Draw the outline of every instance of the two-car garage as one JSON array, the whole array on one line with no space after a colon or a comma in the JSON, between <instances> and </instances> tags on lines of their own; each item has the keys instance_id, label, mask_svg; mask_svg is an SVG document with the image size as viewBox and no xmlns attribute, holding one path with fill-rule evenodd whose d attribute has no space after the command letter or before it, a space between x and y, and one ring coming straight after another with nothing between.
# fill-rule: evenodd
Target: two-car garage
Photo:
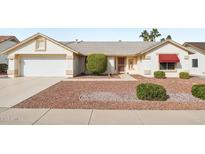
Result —
<instances>
[{"instance_id":1,"label":"two-car garage","mask_svg":"<svg viewBox=\"0 0 205 154\"><path fill-rule=\"evenodd\" d=\"M21 55L19 60L20 68L20 76L65 76L66 70L66 55Z\"/></svg>"}]
</instances>

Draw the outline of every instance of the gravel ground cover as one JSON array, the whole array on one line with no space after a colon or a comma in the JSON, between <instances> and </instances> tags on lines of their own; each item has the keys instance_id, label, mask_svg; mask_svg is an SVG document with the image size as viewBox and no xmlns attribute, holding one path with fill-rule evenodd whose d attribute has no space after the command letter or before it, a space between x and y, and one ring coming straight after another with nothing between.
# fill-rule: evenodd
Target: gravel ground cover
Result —
<instances>
[{"instance_id":1,"label":"gravel ground cover","mask_svg":"<svg viewBox=\"0 0 205 154\"><path fill-rule=\"evenodd\" d=\"M197 109L205 109L205 101L196 98L191 95L191 88L193 84L205 83L204 79L195 78L187 80L175 79L161 79L145 78L138 76L134 76L139 80L135 81L63 81L58 83L18 104L13 107L20 108L56 108L89 109L137 109L170 110L179 110L188 109L192 110ZM170 98L166 102L154 101L145 101L137 100L135 94L136 87L139 83L151 82L163 85L167 90L167 92Z\"/></svg>"},{"instance_id":2,"label":"gravel ground cover","mask_svg":"<svg viewBox=\"0 0 205 154\"><path fill-rule=\"evenodd\" d=\"M88 93L82 93L79 98L81 102L82 101L97 101L104 102L102 101L117 102L143 102L143 101L138 99L135 94L136 93L119 93L103 92L92 92ZM187 93L169 93L168 96L169 97L166 102L184 102L191 103L195 102L195 103L199 102L203 102L204 101L198 98L193 97L191 94Z\"/></svg>"}]
</instances>

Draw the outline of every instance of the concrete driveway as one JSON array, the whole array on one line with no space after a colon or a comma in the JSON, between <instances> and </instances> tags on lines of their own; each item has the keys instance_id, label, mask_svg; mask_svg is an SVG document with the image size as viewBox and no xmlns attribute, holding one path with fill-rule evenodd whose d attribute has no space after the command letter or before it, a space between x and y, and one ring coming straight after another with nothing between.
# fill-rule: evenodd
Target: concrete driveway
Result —
<instances>
[{"instance_id":1,"label":"concrete driveway","mask_svg":"<svg viewBox=\"0 0 205 154\"><path fill-rule=\"evenodd\" d=\"M64 78L56 78L38 77L21 77L17 78L0 78L0 107L11 107L32 96L58 82L62 80Z\"/></svg>"},{"instance_id":2,"label":"concrete driveway","mask_svg":"<svg viewBox=\"0 0 205 154\"><path fill-rule=\"evenodd\" d=\"M109 125L151 125L198 125L205 124L205 110L168 110L125 110L94 110L72 109L36 109L4 108L0 108L0 125L12 125L17 124L24 125L22 124L31 125L78 125Z\"/></svg>"}]
</instances>

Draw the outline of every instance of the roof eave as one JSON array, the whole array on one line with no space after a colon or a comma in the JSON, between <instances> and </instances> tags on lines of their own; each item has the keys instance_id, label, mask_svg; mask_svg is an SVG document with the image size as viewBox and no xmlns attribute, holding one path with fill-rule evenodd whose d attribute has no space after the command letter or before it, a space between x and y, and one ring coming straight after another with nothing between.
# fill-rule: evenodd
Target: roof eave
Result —
<instances>
[{"instance_id":1,"label":"roof eave","mask_svg":"<svg viewBox=\"0 0 205 154\"><path fill-rule=\"evenodd\" d=\"M54 39L51 38L47 36L40 33L36 33L38 34L35 34L26 39L11 47L7 49L0 53L0 55L2 55L6 54L6 53L11 51L22 45L31 40L35 38L40 36L45 38L56 44L57 44L62 47L77 54L81 54L79 52L74 50L59 42Z\"/></svg>"},{"instance_id":2,"label":"roof eave","mask_svg":"<svg viewBox=\"0 0 205 154\"><path fill-rule=\"evenodd\" d=\"M144 54L148 52L150 52L155 49L161 46L167 44L165 43L170 43L176 46L177 46L182 49L188 52L189 53L193 54L193 52L189 50L182 45L172 40L168 40L170 39L166 40L162 42L161 43L154 46L150 48L143 50L145 51L140 52L140 54Z\"/></svg>"},{"instance_id":3,"label":"roof eave","mask_svg":"<svg viewBox=\"0 0 205 154\"><path fill-rule=\"evenodd\" d=\"M187 42L186 42L182 45L184 46L188 46L194 49L199 51L201 53L205 54L205 50L202 49L191 44Z\"/></svg>"},{"instance_id":4,"label":"roof eave","mask_svg":"<svg viewBox=\"0 0 205 154\"><path fill-rule=\"evenodd\" d=\"M14 36L10 36L10 37L0 42L1 43L14 39L17 43L21 42Z\"/></svg>"}]
</instances>

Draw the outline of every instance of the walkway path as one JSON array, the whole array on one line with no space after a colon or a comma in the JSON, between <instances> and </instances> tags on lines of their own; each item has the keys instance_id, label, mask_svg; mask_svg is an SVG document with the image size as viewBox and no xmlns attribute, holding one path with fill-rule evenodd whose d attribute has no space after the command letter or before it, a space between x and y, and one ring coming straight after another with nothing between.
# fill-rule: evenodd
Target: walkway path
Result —
<instances>
[{"instance_id":1,"label":"walkway path","mask_svg":"<svg viewBox=\"0 0 205 154\"><path fill-rule=\"evenodd\" d=\"M121 78L71 78L65 79L62 81L137 81L137 79L136 79L130 75L128 74L119 74L119 77Z\"/></svg>"},{"instance_id":2,"label":"walkway path","mask_svg":"<svg viewBox=\"0 0 205 154\"><path fill-rule=\"evenodd\" d=\"M130 81L128 80L132 81L136 81L138 79L136 79L130 75L128 74L120 74L120 76L119 74L120 78L124 80L127 80Z\"/></svg>"}]
</instances>

